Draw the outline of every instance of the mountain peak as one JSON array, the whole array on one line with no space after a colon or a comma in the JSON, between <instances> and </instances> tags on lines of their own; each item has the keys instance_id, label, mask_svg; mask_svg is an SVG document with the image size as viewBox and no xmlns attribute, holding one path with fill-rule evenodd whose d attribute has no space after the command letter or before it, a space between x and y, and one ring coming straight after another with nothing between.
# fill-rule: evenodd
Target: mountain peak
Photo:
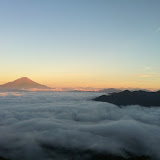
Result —
<instances>
[{"instance_id":1,"label":"mountain peak","mask_svg":"<svg viewBox=\"0 0 160 160\"><path fill-rule=\"evenodd\" d=\"M31 80L27 77L22 77L18 79L25 80Z\"/></svg>"},{"instance_id":2,"label":"mountain peak","mask_svg":"<svg viewBox=\"0 0 160 160\"><path fill-rule=\"evenodd\" d=\"M34 89L32 88L37 89L50 89L50 88L44 85L42 85L38 83L33 81L27 77L22 77L14 81L6 83L6 84L0 86L0 88L9 90L10 89L16 89L20 90L18 89L22 90L29 89Z\"/></svg>"},{"instance_id":3,"label":"mountain peak","mask_svg":"<svg viewBox=\"0 0 160 160\"><path fill-rule=\"evenodd\" d=\"M22 77L14 81L28 82L35 82L33 81L27 77Z\"/></svg>"}]
</instances>

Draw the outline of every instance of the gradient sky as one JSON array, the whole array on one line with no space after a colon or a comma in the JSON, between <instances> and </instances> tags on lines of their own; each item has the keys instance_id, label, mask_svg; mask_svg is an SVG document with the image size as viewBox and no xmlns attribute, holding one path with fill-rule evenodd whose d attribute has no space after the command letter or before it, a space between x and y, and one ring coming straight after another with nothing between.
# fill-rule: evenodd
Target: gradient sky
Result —
<instances>
[{"instance_id":1,"label":"gradient sky","mask_svg":"<svg viewBox=\"0 0 160 160\"><path fill-rule=\"evenodd\" d=\"M0 84L8 82L24 76L28 77L35 81L45 84L52 87L96 87L100 88L111 87L129 87L152 88L160 88L160 30L156 31L160 28L160 0L13 0L0 0Z\"/></svg>"}]
</instances>

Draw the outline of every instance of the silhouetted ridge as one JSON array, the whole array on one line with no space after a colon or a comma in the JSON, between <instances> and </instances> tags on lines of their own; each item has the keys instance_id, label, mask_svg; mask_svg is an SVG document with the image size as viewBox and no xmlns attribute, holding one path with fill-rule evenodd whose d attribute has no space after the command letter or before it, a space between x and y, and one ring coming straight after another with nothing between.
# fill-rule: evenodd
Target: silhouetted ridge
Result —
<instances>
[{"instance_id":1,"label":"silhouetted ridge","mask_svg":"<svg viewBox=\"0 0 160 160\"><path fill-rule=\"evenodd\" d=\"M160 106L160 91L154 92L148 92L140 90L138 91L134 91L132 92L128 90L126 90L119 93L113 93L109 95L103 95L98 97L92 100L106 102L114 104L120 106L132 105L136 105L147 106L147 107L152 106Z\"/></svg>"},{"instance_id":2,"label":"silhouetted ridge","mask_svg":"<svg viewBox=\"0 0 160 160\"><path fill-rule=\"evenodd\" d=\"M122 90L114 88L104 88L106 89L102 89L97 92L106 93L117 93L122 91Z\"/></svg>"}]
</instances>

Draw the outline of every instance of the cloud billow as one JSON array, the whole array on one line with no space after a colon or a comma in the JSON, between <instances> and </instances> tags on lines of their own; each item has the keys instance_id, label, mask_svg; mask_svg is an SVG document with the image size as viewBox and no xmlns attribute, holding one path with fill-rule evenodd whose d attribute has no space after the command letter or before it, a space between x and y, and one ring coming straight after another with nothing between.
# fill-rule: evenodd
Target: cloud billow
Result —
<instances>
[{"instance_id":1,"label":"cloud billow","mask_svg":"<svg viewBox=\"0 0 160 160\"><path fill-rule=\"evenodd\" d=\"M97 96L99 93L51 93L33 93L29 92L21 95L6 95L0 96L0 155L10 159L21 160L32 160L37 159L42 160L51 158L58 159L70 159L75 154L79 160L78 154L85 153L87 151L113 154L121 156L127 156L127 152L136 155L148 155L158 160L160 157L159 149L160 145L160 108L146 108L138 106L131 106L120 108L114 105L107 103L90 101L90 99ZM87 158L84 154L84 159Z\"/></svg>"}]
</instances>

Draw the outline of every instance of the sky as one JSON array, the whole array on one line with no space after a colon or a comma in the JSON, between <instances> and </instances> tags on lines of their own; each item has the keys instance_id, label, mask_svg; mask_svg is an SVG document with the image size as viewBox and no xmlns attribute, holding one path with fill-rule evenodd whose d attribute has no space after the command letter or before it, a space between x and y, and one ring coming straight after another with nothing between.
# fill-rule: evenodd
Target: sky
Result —
<instances>
[{"instance_id":1,"label":"sky","mask_svg":"<svg viewBox=\"0 0 160 160\"><path fill-rule=\"evenodd\" d=\"M0 84L22 77L28 77L37 82L53 87L83 87L106 88L110 87L121 88L125 87L142 88L150 88L159 89L160 85L159 81L160 77L160 44L160 0L44 0L0 0L0 78Z\"/></svg>"}]
</instances>

